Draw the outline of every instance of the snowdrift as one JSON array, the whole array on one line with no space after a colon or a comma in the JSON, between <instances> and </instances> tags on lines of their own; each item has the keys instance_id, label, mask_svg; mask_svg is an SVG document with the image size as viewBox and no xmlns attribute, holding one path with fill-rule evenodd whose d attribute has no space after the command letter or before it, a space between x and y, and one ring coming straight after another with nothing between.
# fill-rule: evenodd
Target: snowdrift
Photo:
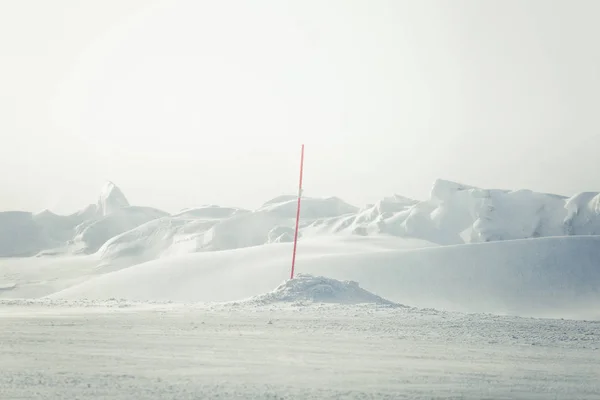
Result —
<instances>
[{"instance_id":1,"label":"snowdrift","mask_svg":"<svg viewBox=\"0 0 600 400\"><path fill-rule=\"evenodd\" d=\"M359 287L359 283L352 281L339 281L334 279L306 274L299 274L293 279L287 280L271 292L253 297L239 303L243 304L264 305L283 303L324 303L347 304L364 304L366 303L393 306L397 305Z\"/></svg>"},{"instance_id":2,"label":"snowdrift","mask_svg":"<svg viewBox=\"0 0 600 400\"><path fill-rule=\"evenodd\" d=\"M392 301L413 306L441 308L458 311L499 313L538 316L599 318L600 314L600 237L580 236L505 241L453 246L441 246L416 249L392 250L393 242L376 249L370 247L373 238L363 237L348 242L342 241L306 240L299 255L297 271L336 279L360 282L362 288ZM284 281L289 273L291 244L284 243L220 252L198 253L152 261L98 277L50 296L63 299L97 299L124 298L134 300L166 300L192 302L237 301L268 292Z\"/></svg>"}]
</instances>

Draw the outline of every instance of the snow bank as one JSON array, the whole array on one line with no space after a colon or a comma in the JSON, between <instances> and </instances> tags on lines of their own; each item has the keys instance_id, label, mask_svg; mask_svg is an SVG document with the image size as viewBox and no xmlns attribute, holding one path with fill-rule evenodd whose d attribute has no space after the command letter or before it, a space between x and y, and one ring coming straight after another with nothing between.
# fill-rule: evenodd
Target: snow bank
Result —
<instances>
[{"instance_id":1,"label":"snow bank","mask_svg":"<svg viewBox=\"0 0 600 400\"><path fill-rule=\"evenodd\" d=\"M322 303L351 304L356 304L371 303L385 305L395 305L395 304L363 289L359 287L358 283L353 281L339 281L334 279L306 274L298 274L294 279L288 280L277 287L274 291L253 297L240 303L247 304L265 305L277 303L301 303L305 302Z\"/></svg>"},{"instance_id":2,"label":"snow bank","mask_svg":"<svg viewBox=\"0 0 600 400\"><path fill-rule=\"evenodd\" d=\"M339 242L307 239L301 245L298 260L297 271L336 279L358 281L364 289L395 302L414 306L440 308L461 311L503 313L542 316L597 316L600 303L600 237L581 236L505 241L465 245L396 250L402 239L390 240L383 248L373 249L374 238L362 237ZM268 292L285 280L289 273L291 244L283 243L222 252L198 253L152 261L99 277L56 294L52 298L80 299L85 298L95 299L124 298L135 300L160 300L212 302L240 300Z\"/></svg>"}]
</instances>

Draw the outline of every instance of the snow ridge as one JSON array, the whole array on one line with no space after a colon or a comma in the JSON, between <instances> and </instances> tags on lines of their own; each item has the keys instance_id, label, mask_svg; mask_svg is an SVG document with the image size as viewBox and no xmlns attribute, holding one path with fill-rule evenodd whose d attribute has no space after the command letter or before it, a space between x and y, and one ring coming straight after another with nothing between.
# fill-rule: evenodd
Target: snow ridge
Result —
<instances>
[{"instance_id":1,"label":"snow ridge","mask_svg":"<svg viewBox=\"0 0 600 400\"><path fill-rule=\"evenodd\" d=\"M130 205L122 190L111 182L106 182L96 203L73 215L61 216L46 210L36 214L25 212L0 212L0 257L26 257L36 255L40 258L93 255L99 271L110 272L148 262L199 252L219 252L269 246L284 246L294 239L296 196L280 196L269 201L256 210L210 205L187 209L173 215L153 208ZM359 209L336 197L323 198L303 197L299 237L301 241L300 248L304 249L310 241L319 240L324 254L339 250L355 252L356 248L339 243L357 243L356 238L365 238L370 251L383 251L377 243L384 238L395 239L393 249L417 248L567 236L600 236L600 194L593 192L580 193L570 198L525 190L484 189L439 179L433 185L429 199L422 201L394 195ZM327 249L328 237L341 238ZM404 301L384 293L390 299ZM363 286L368 283L359 277ZM576 245L570 241L567 247ZM254 295L262 291L247 294Z\"/></svg>"}]
</instances>

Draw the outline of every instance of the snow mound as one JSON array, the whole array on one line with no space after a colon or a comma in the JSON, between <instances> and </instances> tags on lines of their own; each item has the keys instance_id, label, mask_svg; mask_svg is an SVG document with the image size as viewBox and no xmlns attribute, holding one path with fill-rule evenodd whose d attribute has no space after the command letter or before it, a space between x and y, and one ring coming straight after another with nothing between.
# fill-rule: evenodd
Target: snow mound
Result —
<instances>
[{"instance_id":1,"label":"snow mound","mask_svg":"<svg viewBox=\"0 0 600 400\"><path fill-rule=\"evenodd\" d=\"M294 279L288 280L277 287L274 291L253 297L240 303L247 303L265 305L277 303L296 303L301 302L324 303L349 304L356 304L371 303L383 305L397 305L359 287L359 283L352 281L339 281L334 279L318 276L313 276L309 274L298 274Z\"/></svg>"}]
</instances>

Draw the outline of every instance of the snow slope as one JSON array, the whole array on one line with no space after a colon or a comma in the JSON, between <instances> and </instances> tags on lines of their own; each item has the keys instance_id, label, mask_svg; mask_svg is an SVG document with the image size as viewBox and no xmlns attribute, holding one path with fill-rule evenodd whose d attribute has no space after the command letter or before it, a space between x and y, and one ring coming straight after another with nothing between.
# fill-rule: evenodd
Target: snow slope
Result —
<instances>
[{"instance_id":1,"label":"snow slope","mask_svg":"<svg viewBox=\"0 0 600 400\"><path fill-rule=\"evenodd\" d=\"M337 239L306 239L301 245L297 267L299 272L359 282L364 289L395 302L414 306L442 308L459 311L578 318L600 318L600 236L579 236L506 241L466 245L400 249L400 241L373 248L372 237L355 237L351 243ZM287 278L289 271L291 244L282 243L220 252L210 252L191 254L152 261L98 277L49 296L54 299L98 299L121 298L137 300L168 300L186 302L235 301L269 292Z\"/></svg>"}]
</instances>

